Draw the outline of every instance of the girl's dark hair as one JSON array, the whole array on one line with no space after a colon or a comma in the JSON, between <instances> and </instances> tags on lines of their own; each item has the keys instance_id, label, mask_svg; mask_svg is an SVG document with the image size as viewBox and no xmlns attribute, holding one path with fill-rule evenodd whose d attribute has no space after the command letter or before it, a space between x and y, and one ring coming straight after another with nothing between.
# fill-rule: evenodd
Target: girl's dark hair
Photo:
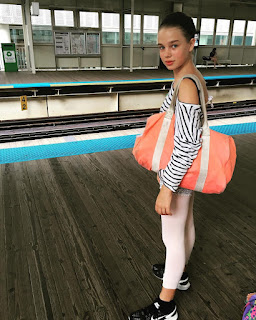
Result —
<instances>
[{"instance_id":1,"label":"girl's dark hair","mask_svg":"<svg viewBox=\"0 0 256 320\"><path fill-rule=\"evenodd\" d=\"M180 28L188 42L190 41L190 39L194 38L196 31L192 18L181 12L176 12L170 14L166 16L160 25L159 30L163 28L174 27Z\"/></svg>"}]
</instances>

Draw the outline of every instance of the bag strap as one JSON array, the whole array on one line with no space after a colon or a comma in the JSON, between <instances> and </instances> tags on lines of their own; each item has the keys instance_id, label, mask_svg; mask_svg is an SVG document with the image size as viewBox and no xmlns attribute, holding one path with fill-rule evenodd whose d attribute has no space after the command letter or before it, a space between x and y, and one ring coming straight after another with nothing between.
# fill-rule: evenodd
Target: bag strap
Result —
<instances>
[{"instance_id":1,"label":"bag strap","mask_svg":"<svg viewBox=\"0 0 256 320\"><path fill-rule=\"evenodd\" d=\"M171 119L174 113L176 102L178 95L180 85L183 79L188 78L192 80L193 80L196 85L199 95L199 99L201 106L203 114L202 131L202 135L208 135L210 134L209 130L209 126L208 124L206 106L204 92L203 87L198 77L192 74L188 74L188 75L183 76L177 83L173 94L171 103L167 111L166 112L166 117L170 119Z\"/></svg>"}]
</instances>

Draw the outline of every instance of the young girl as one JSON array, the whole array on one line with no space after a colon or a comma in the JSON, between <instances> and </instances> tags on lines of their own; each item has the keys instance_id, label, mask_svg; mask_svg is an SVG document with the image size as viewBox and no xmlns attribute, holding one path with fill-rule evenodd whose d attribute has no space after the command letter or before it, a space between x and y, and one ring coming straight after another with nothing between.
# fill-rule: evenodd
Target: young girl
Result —
<instances>
[{"instance_id":1,"label":"young girl","mask_svg":"<svg viewBox=\"0 0 256 320\"><path fill-rule=\"evenodd\" d=\"M193 219L193 206L194 196L193 191L179 187L180 182L196 157L201 145L201 121L202 111L199 102L198 90L194 82L190 79L184 79L181 83L175 109L175 129L173 154L166 168L158 172L157 178L160 185L160 191L156 200L155 207L156 212L161 216L163 241L166 247L166 258L165 265L155 265L153 271L158 277L163 278L163 284L159 297L150 305L133 313L129 316L129 320L154 320L159 319L177 320L178 315L174 299L176 288L186 290L189 286L188 278L184 270L194 245L195 237L195 231ZM192 19L184 14L179 12L167 16L159 27L158 42L161 60L168 69L174 73L174 82L159 112L166 111L171 102L174 88L179 79L188 74L193 74L197 76L203 85L205 96L208 100L207 90L204 79L192 62L192 53L195 42L194 36L196 31Z\"/></svg>"}]
</instances>

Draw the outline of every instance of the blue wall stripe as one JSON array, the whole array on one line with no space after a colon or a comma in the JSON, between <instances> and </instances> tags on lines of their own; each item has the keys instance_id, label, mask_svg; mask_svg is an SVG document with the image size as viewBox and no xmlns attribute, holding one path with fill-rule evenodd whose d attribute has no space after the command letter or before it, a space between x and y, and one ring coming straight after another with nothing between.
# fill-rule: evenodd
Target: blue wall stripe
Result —
<instances>
[{"instance_id":1,"label":"blue wall stripe","mask_svg":"<svg viewBox=\"0 0 256 320\"><path fill-rule=\"evenodd\" d=\"M139 83L148 82L170 81L172 81L175 79L171 78L160 78L158 79L142 79L120 80L114 80L98 81L94 81L72 82L58 82L50 83L46 82L38 83L30 83L16 84L12 84L8 85L9 87L16 88L27 88L48 87L65 86L86 85L108 84L121 83L134 83L141 82ZM248 78L255 78L256 74L249 74L245 75L233 75L215 76L205 76L204 79L207 80L213 80L232 79L236 79L241 78L239 79ZM6 87L6 84L0 84L0 90L1 88L2 87Z\"/></svg>"},{"instance_id":2,"label":"blue wall stripe","mask_svg":"<svg viewBox=\"0 0 256 320\"><path fill-rule=\"evenodd\" d=\"M133 147L137 135L130 135L128 136L123 136L99 139L70 142L38 146L14 148L0 149L0 164L18 162L35 160L68 156L115 150L124 149ZM228 125L216 126L210 128L214 130L229 135L252 133L256 133L256 122L252 123L248 123Z\"/></svg>"}]
</instances>

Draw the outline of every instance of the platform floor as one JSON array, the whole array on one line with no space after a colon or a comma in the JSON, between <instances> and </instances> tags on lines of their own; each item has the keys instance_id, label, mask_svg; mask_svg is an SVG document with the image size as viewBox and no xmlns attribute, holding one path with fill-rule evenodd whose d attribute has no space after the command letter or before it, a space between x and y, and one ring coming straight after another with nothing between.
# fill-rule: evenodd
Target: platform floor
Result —
<instances>
[{"instance_id":1,"label":"platform floor","mask_svg":"<svg viewBox=\"0 0 256 320\"><path fill-rule=\"evenodd\" d=\"M145 70L134 70L132 73L128 70L95 70L73 71L39 71L34 75L30 72L25 71L15 72L9 72L7 73L3 71L0 72L0 84L9 84L32 83L39 83L44 82L48 83L57 82L70 82L93 81L127 80L150 79L169 78L173 78L173 73L167 70L159 70L155 69ZM256 66L240 67L228 67L220 66L215 70L211 67L198 69L202 72L203 76L228 75L256 74Z\"/></svg>"},{"instance_id":2,"label":"platform floor","mask_svg":"<svg viewBox=\"0 0 256 320\"><path fill-rule=\"evenodd\" d=\"M155 174L137 166L130 149L98 153L0 165L0 256L0 320L24 319L29 320L63 319L104 320L123 320L131 312L150 303L159 293L161 282L152 275L151 265L164 260L164 247L161 240L160 218L154 211L154 204L158 191ZM255 272L256 258L255 253L256 243L255 232L256 212L255 183L256 133L234 136L237 146L238 159L234 177L223 195L210 195L196 194L194 208L197 239L188 269L192 286L187 292L178 292L176 299L181 320L240 320L246 294L256 290Z\"/></svg>"}]
</instances>

